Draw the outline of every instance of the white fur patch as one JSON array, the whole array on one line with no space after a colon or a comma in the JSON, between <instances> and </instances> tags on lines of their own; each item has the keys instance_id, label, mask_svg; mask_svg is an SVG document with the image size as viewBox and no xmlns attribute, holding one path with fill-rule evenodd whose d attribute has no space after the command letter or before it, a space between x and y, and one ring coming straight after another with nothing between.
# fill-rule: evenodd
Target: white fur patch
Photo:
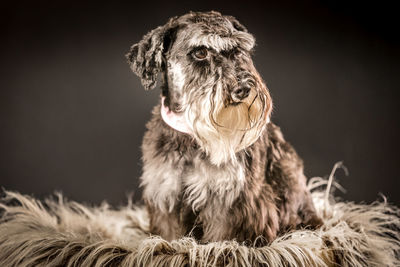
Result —
<instances>
[{"instance_id":1,"label":"white fur patch","mask_svg":"<svg viewBox=\"0 0 400 267\"><path fill-rule=\"evenodd\" d=\"M183 179L183 182L186 188L185 192L185 196L188 202L191 203L193 210L199 210L209 201L213 202L217 201L228 209L232 205L239 195L243 188L245 180L245 173L243 163L236 161L229 162L219 167L197 157L197 158L193 163L193 167L186 172Z\"/></svg>"},{"instance_id":2,"label":"white fur patch","mask_svg":"<svg viewBox=\"0 0 400 267\"><path fill-rule=\"evenodd\" d=\"M224 206L229 208L239 195L243 188L245 180L245 176L244 163L236 161L231 161L221 166L217 166L212 164L208 161L201 159L199 153L196 157L192 165L183 167L182 165L171 162L160 163L160 161L147 162L144 167L141 186L145 186L143 194L146 199L151 200L162 212L172 212L183 186L185 189L185 195L186 201L192 205L193 210L199 210L206 204L207 200L217 201Z\"/></svg>"},{"instance_id":3,"label":"white fur patch","mask_svg":"<svg viewBox=\"0 0 400 267\"><path fill-rule=\"evenodd\" d=\"M143 194L144 198L152 201L161 211L166 213L172 211L174 207L177 200L178 196L181 191L181 181L182 169L177 167L171 162L162 163L161 159L156 161L150 161L145 164L144 163L143 174L141 178L141 186L144 186Z\"/></svg>"},{"instance_id":4,"label":"white fur patch","mask_svg":"<svg viewBox=\"0 0 400 267\"><path fill-rule=\"evenodd\" d=\"M253 48L255 43L254 38L250 34L243 32L232 32L230 37L222 37L217 34L212 34L194 33L192 37L189 40L189 45L193 47L203 46L214 49L218 52L232 49L235 47L239 46L249 51Z\"/></svg>"}]
</instances>

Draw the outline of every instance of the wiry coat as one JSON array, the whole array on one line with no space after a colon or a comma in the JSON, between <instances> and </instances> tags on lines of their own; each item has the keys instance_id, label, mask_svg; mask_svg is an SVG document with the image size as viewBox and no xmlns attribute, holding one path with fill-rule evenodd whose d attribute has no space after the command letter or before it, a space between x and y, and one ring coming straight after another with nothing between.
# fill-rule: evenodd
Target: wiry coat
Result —
<instances>
[{"instance_id":1,"label":"wiry coat","mask_svg":"<svg viewBox=\"0 0 400 267\"><path fill-rule=\"evenodd\" d=\"M153 119L148 123L143 145L144 173L142 177L143 181L145 200L149 210L151 231L169 240L190 234L203 241L212 241L234 239L241 241L252 240L259 236L263 236L269 241L273 240L279 232L301 225L316 226L320 222L315 214L309 193L306 188L306 179L303 173L303 164L291 145L284 140L279 127L270 123L260 139L245 151L240 151L236 164L228 164L218 167L212 165L193 139L189 136L172 129L162 121L158 105L153 112Z\"/></svg>"},{"instance_id":2,"label":"wiry coat","mask_svg":"<svg viewBox=\"0 0 400 267\"><path fill-rule=\"evenodd\" d=\"M280 232L303 225L315 227L321 222L315 212L306 184L302 162L292 147L284 140L279 128L268 121L273 105L267 88L252 64L250 53L255 40L234 17L226 17L216 12L203 13L192 13L172 19L165 25L154 30L145 36L141 42L132 46L128 58L133 71L141 77L146 89L154 88L157 72L163 72L162 103L153 110L153 116L147 127L143 142L143 166L142 185L144 189L144 198L150 214L150 227L152 232L170 240L186 235L191 235L204 242L233 239L240 241L253 241L261 235L267 242L274 239ZM181 115L189 122L190 134L180 132L166 124L159 111L165 106L169 110ZM194 53L202 48L201 58ZM237 95L249 87L246 95Z\"/></svg>"}]
</instances>

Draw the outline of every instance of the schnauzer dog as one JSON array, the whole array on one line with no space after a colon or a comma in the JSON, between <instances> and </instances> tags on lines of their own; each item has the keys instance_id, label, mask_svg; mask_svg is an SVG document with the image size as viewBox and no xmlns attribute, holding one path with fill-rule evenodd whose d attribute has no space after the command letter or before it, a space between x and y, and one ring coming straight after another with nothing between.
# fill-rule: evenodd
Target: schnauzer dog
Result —
<instances>
[{"instance_id":1,"label":"schnauzer dog","mask_svg":"<svg viewBox=\"0 0 400 267\"><path fill-rule=\"evenodd\" d=\"M252 63L251 54L256 40L236 18L213 12L194 12L178 17L171 18L167 23L146 34L140 42L132 46L127 56L131 68L140 78L145 89L155 88L158 72L162 75L160 104L154 108L152 118L148 123L142 146L143 154L143 172L140 183L144 188L143 195L150 217L150 231L168 240L176 239L186 235L192 235L201 242L226 240L253 241L262 235L264 241L271 242L279 233L301 226L316 227L322 223L315 211L310 195L306 187L306 178L303 173L303 163L290 144L285 141L279 128L269 121L272 108L272 102L268 89Z\"/></svg>"}]
</instances>

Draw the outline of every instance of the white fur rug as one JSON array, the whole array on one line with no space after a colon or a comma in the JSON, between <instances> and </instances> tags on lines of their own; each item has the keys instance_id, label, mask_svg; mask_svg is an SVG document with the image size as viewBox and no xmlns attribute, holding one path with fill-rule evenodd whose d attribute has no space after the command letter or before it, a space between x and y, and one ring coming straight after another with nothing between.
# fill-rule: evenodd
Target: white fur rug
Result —
<instances>
[{"instance_id":1,"label":"white fur rug","mask_svg":"<svg viewBox=\"0 0 400 267\"><path fill-rule=\"evenodd\" d=\"M198 244L194 239L184 238L169 243L158 236L151 236L148 232L148 218L144 207L135 207L130 203L125 207L115 210L104 204L99 207L88 207L75 202L64 200L61 195L41 202L31 197L11 192L5 192L5 196L0 203L0 266L268 266L272 267L285 266L400 266L399 254L400 250L399 234L400 224L398 208L388 205L384 200L370 205L328 201L327 196L320 188L328 183L320 179L313 179L309 185L313 190L313 198L319 213L324 219L324 225L316 231L298 230L284 235L274 241L268 246L256 248L232 241Z\"/></svg>"}]
</instances>

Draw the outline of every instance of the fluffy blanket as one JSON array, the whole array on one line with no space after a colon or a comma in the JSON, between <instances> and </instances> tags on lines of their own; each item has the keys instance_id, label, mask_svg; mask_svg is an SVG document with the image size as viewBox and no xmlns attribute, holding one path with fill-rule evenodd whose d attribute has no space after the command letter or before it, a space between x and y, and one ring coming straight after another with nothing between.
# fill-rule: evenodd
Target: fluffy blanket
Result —
<instances>
[{"instance_id":1,"label":"fluffy blanket","mask_svg":"<svg viewBox=\"0 0 400 267\"><path fill-rule=\"evenodd\" d=\"M308 184L313 191L312 195L318 212L324 220L324 225L314 232L306 229L294 231L283 235L265 247L255 247L233 241L229 241L200 244L190 237L168 242L157 236L152 236L148 231L148 216L144 208L135 206L131 203L118 209L112 209L106 204L96 207L90 207L71 201L65 200L61 195L42 201L16 193L6 191L0 203L0 266L269 266L273 267L284 266L400 266L399 254L400 250L399 233L400 222L398 208L388 205L385 200L368 205L333 201L332 197L320 187L326 187L327 181L320 179L314 179Z\"/></svg>"}]
</instances>

